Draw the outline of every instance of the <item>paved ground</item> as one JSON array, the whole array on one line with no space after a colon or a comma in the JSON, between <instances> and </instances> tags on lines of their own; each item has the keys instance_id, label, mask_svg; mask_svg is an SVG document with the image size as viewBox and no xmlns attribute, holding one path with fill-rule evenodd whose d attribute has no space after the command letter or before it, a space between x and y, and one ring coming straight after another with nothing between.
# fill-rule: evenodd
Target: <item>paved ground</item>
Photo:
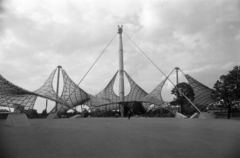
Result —
<instances>
[{"instance_id":1,"label":"paved ground","mask_svg":"<svg viewBox=\"0 0 240 158\"><path fill-rule=\"evenodd\" d=\"M240 120L225 120L221 119L211 120L187 119L161 118L132 118L130 121L125 118L82 118L78 119L57 119L53 120L39 119L30 119L31 127L7 127L3 126L5 120L0 120L0 158L74 158L80 157L87 158L137 158L176 158L236 158L240 158Z\"/></svg>"}]
</instances>

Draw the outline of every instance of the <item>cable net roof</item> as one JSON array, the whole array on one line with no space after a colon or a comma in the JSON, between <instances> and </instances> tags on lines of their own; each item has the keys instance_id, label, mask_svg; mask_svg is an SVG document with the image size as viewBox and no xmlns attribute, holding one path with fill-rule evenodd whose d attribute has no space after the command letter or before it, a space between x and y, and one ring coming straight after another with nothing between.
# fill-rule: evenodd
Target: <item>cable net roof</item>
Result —
<instances>
[{"instance_id":1,"label":"cable net roof","mask_svg":"<svg viewBox=\"0 0 240 158\"><path fill-rule=\"evenodd\" d=\"M45 81L44 85L40 87L40 88L33 92L26 90L15 85L10 82L0 75L0 106L8 107L17 109L21 111L26 110L33 109L33 107L38 96L55 101L61 104L65 103L64 102L61 98L57 96L53 88L52 82L57 69L55 69L50 75L46 81ZM69 106L67 105L66 105L64 106Z\"/></svg>"},{"instance_id":2,"label":"cable net roof","mask_svg":"<svg viewBox=\"0 0 240 158\"><path fill-rule=\"evenodd\" d=\"M113 88L116 77L118 73L117 71L111 80L105 88L100 92L96 95L94 96L97 98L101 98L101 99L106 101L110 103L115 102L119 102L120 99L119 96L117 96L114 92Z\"/></svg>"},{"instance_id":3,"label":"cable net roof","mask_svg":"<svg viewBox=\"0 0 240 158\"><path fill-rule=\"evenodd\" d=\"M65 105L64 104L63 109L68 110L78 105L80 105L89 100L89 95L76 84L72 81L65 71L65 70L62 69L63 80L64 82L63 91L61 97L62 100L65 100L68 106ZM60 111L63 112L63 110Z\"/></svg>"},{"instance_id":4,"label":"cable net roof","mask_svg":"<svg viewBox=\"0 0 240 158\"><path fill-rule=\"evenodd\" d=\"M130 91L128 95L124 97L124 102L143 102L144 106L145 104L148 106L152 104L159 105L163 104L164 102L161 95L162 88L167 79L166 77L151 93L147 94L141 87L137 85L135 81L125 72L125 74L129 82L130 86ZM90 98L91 99L84 103L85 105L97 107L97 106L101 106L109 104L113 105L114 104L120 103L120 97L115 94L114 89L114 84L118 73L117 71L106 87L100 92L96 95L94 96L89 94Z\"/></svg>"},{"instance_id":5,"label":"cable net roof","mask_svg":"<svg viewBox=\"0 0 240 158\"><path fill-rule=\"evenodd\" d=\"M90 96L90 100L84 104L86 104L92 106L100 106L108 104L113 104L121 102L120 99L120 97L115 94L114 89L114 84L118 73L117 71L106 87L100 92L96 95L95 96L91 95ZM124 97L124 102L128 102L141 101L141 98L145 97L147 94L142 88L137 85L129 75L125 72L125 73L130 85L130 91L128 95Z\"/></svg>"},{"instance_id":6,"label":"cable net roof","mask_svg":"<svg viewBox=\"0 0 240 158\"><path fill-rule=\"evenodd\" d=\"M36 100L37 96L33 93L17 86L13 84L7 80L1 75L0 76L0 106L15 108L21 110L21 111L24 110L32 109Z\"/></svg>"},{"instance_id":7,"label":"cable net roof","mask_svg":"<svg viewBox=\"0 0 240 158\"><path fill-rule=\"evenodd\" d=\"M62 68L63 84L63 91L61 97L57 96L56 92L54 91L53 84L53 79L57 70L56 68L50 75L45 82L40 88L33 92L28 91L17 86L11 83L1 76L0 77L0 106L12 107L18 109L32 109L36 100L37 96L38 96L55 101L59 103L57 108L61 114L72 108L83 104L94 107L98 107L108 105L110 104L115 106L113 107L118 107L118 104L121 103L120 99L121 98L114 93L114 85L118 70L115 74L106 87L99 93L95 96L87 93L74 83ZM161 96L161 92L164 82L165 84L166 79L159 84L152 92L148 94L138 85L134 81L125 71L125 74L130 85L130 90L129 94L124 97L124 102L142 102L145 104L150 104L160 105L164 102Z\"/></svg>"},{"instance_id":8,"label":"cable net roof","mask_svg":"<svg viewBox=\"0 0 240 158\"><path fill-rule=\"evenodd\" d=\"M105 88L100 92L94 96L94 95L89 94L90 98L87 102L83 103L89 106L97 107L105 105L110 104L114 101L116 102L120 99L119 98L114 92L113 88L116 77L118 72L117 71L111 80Z\"/></svg>"},{"instance_id":9,"label":"cable net roof","mask_svg":"<svg viewBox=\"0 0 240 158\"><path fill-rule=\"evenodd\" d=\"M44 98L49 99L53 101L55 101L61 104L65 103L64 102L64 100L57 96L57 95L53 87L53 79L55 75L57 69L55 69L50 75L43 85L44 86L42 86L38 89L35 91L33 92L37 95Z\"/></svg>"},{"instance_id":10,"label":"cable net roof","mask_svg":"<svg viewBox=\"0 0 240 158\"><path fill-rule=\"evenodd\" d=\"M212 94L212 89L211 89L208 87L199 82L190 76L191 75L185 74L187 75L184 75L188 81L190 85L193 89L195 94L195 98L193 103L201 110L207 109L206 108L210 103L214 102L211 96Z\"/></svg>"},{"instance_id":11,"label":"cable net roof","mask_svg":"<svg viewBox=\"0 0 240 158\"><path fill-rule=\"evenodd\" d=\"M124 97L124 101L129 101L127 102L136 101L142 101L140 100L148 94L141 88L141 87L137 85L129 75L125 72L127 78L130 84L130 88L131 88L129 93L128 95Z\"/></svg>"},{"instance_id":12,"label":"cable net roof","mask_svg":"<svg viewBox=\"0 0 240 158\"><path fill-rule=\"evenodd\" d=\"M105 98L101 98L94 96L90 94L88 94L90 98L89 100L84 103L85 105L95 107L103 105L110 104L111 102L109 99Z\"/></svg>"},{"instance_id":13,"label":"cable net roof","mask_svg":"<svg viewBox=\"0 0 240 158\"><path fill-rule=\"evenodd\" d=\"M143 98L142 97L141 101L154 104L155 105L159 105L159 106L163 104L164 102L162 98L161 93L163 86L165 83L168 77L166 77L155 89Z\"/></svg>"}]
</instances>

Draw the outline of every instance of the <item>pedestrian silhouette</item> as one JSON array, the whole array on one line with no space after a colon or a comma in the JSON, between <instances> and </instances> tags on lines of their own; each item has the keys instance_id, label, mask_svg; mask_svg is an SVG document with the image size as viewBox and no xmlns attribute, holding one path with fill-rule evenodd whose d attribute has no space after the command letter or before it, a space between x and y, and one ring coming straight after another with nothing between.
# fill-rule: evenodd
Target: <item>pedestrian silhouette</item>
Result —
<instances>
[{"instance_id":1,"label":"pedestrian silhouette","mask_svg":"<svg viewBox=\"0 0 240 158\"><path fill-rule=\"evenodd\" d=\"M132 116L132 111L130 109L128 112L128 118L130 121L131 114Z\"/></svg>"}]
</instances>

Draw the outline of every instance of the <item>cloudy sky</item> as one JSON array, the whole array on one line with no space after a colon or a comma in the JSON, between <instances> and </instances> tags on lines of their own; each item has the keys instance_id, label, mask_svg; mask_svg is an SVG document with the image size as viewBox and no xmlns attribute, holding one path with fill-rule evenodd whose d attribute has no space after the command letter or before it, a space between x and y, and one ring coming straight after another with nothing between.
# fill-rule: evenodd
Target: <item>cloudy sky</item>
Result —
<instances>
[{"instance_id":1,"label":"cloudy sky","mask_svg":"<svg viewBox=\"0 0 240 158\"><path fill-rule=\"evenodd\" d=\"M189 74L196 79L211 88L216 81L223 74L227 74L235 65L239 65L240 57L240 0L234 0L145 0L80 0L26 0L22 1L16 0L0 0L0 74L13 83L28 90L33 91L40 87L55 68L60 64L76 84L79 82L109 42L117 32L117 25L123 25L124 33L128 35L153 61L165 74L169 74L175 67L178 67L184 72ZM124 57L125 69L128 73L145 91L149 92L155 88L161 81L164 77L123 33ZM118 69L118 37L117 35L102 56L87 76L79 86L89 93L95 94L103 89ZM170 94L172 86L169 82L164 86L163 95L164 98L167 102L173 98ZM180 82L186 81L180 74ZM175 82L175 74L170 78ZM126 91L129 91L128 84L126 82ZM116 92L117 88L118 81L116 84Z\"/></svg>"}]
</instances>

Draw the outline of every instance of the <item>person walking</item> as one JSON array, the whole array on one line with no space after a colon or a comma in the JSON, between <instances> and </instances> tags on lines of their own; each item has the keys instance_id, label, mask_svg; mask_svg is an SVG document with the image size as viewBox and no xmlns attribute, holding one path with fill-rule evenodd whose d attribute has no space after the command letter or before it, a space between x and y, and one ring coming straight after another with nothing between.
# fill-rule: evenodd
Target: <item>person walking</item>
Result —
<instances>
[{"instance_id":1,"label":"person walking","mask_svg":"<svg viewBox=\"0 0 240 158\"><path fill-rule=\"evenodd\" d=\"M128 117L129 121L132 114L131 108L128 112Z\"/></svg>"}]
</instances>

